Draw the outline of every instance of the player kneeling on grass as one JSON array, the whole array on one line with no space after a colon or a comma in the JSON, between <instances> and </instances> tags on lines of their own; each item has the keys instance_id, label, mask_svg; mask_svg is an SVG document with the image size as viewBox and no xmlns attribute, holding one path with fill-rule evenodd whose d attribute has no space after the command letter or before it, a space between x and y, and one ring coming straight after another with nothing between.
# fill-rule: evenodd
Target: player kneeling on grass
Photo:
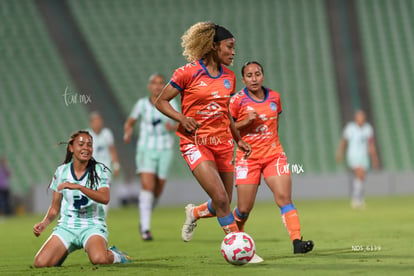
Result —
<instances>
[{"instance_id":1,"label":"player kneeling on grass","mask_svg":"<svg viewBox=\"0 0 414 276\"><path fill-rule=\"evenodd\" d=\"M131 263L130 257L113 246L108 249L107 244L108 234L103 205L109 202L110 195L108 181L109 170L102 164L97 162L92 158L93 148L93 138L87 131L80 130L72 134L67 144L66 156L62 165L58 167L51 182L50 187L53 191L53 199L45 218L34 226L33 231L37 238L60 213L60 218L57 225L51 235L36 255L34 261L34 267L43 267L60 266L69 253L77 249L84 248L92 264Z\"/></svg>"}]
</instances>

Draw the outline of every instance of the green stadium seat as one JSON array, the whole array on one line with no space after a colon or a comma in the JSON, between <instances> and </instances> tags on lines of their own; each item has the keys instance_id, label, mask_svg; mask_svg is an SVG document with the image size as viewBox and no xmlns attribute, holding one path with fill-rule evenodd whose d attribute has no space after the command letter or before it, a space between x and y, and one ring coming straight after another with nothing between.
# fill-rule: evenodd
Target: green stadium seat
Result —
<instances>
[{"instance_id":1,"label":"green stadium seat","mask_svg":"<svg viewBox=\"0 0 414 276\"><path fill-rule=\"evenodd\" d=\"M14 1L5 0L0 2L0 13L2 17L1 49L2 55L0 66L0 71L2 79L0 83L0 110L1 114L0 155L5 155L13 172L11 180L11 188L18 193L27 193L33 185L45 185L49 182L56 167L62 160L66 150L62 147L57 148L55 143L67 139L71 132L84 127L88 120L86 111L84 106L78 105L66 106L62 97L66 84L74 87L59 56L36 7L35 2L30 0Z\"/></svg>"}]
</instances>

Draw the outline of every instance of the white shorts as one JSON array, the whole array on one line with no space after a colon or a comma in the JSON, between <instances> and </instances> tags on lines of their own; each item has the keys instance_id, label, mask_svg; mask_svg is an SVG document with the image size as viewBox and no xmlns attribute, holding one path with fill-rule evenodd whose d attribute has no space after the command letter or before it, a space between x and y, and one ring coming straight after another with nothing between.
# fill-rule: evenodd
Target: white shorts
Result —
<instances>
[{"instance_id":1,"label":"white shorts","mask_svg":"<svg viewBox=\"0 0 414 276\"><path fill-rule=\"evenodd\" d=\"M363 156L364 155L349 155L351 156L347 156L347 163L348 167L352 169L361 168L365 170L368 170L370 165L369 158L367 155Z\"/></svg>"}]
</instances>

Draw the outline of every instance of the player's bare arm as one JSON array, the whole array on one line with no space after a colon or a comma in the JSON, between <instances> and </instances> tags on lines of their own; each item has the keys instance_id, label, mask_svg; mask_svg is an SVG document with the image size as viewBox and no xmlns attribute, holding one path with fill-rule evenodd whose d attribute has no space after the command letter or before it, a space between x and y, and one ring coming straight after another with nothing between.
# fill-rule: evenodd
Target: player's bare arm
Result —
<instances>
[{"instance_id":1,"label":"player's bare arm","mask_svg":"<svg viewBox=\"0 0 414 276\"><path fill-rule=\"evenodd\" d=\"M336 156L336 159L337 163L341 163L343 160L343 156L346 146L347 142L346 139L342 138L339 144Z\"/></svg>"},{"instance_id":2,"label":"player's bare arm","mask_svg":"<svg viewBox=\"0 0 414 276\"><path fill-rule=\"evenodd\" d=\"M237 122L235 122L235 125L237 129L241 129L249 126L257 119L257 115L258 115L256 111L252 111L250 112L249 112L246 118Z\"/></svg>"},{"instance_id":3,"label":"player's bare arm","mask_svg":"<svg viewBox=\"0 0 414 276\"><path fill-rule=\"evenodd\" d=\"M124 143L129 143L132 135L133 129L134 123L135 125L136 120L130 117L129 117L125 123L124 126Z\"/></svg>"},{"instance_id":4,"label":"player's bare arm","mask_svg":"<svg viewBox=\"0 0 414 276\"><path fill-rule=\"evenodd\" d=\"M97 190L93 190L81 185L74 183L65 182L60 184L57 188L59 192L60 191L64 189L78 190L80 191L91 199L99 203L106 204L108 204L110 199L110 195L109 188L106 187L100 188Z\"/></svg>"},{"instance_id":5,"label":"player's bare arm","mask_svg":"<svg viewBox=\"0 0 414 276\"><path fill-rule=\"evenodd\" d=\"M240 135L240 133L236 127L235 123L230 113L230 111L228 111L228 117L230 121L230 127L232 135L237 144L237 145L245 154L245 156L243 157L248 158L250 155L252 150L251 145L243 141Z\"/></svg>"},{"instance_id":6,"label":"player's bare arm","mask_svg":"<svg viewBox=\"0 0 414 276\"><path fill-rule=\"evenodd\" d=\"M156 108L165 115L174 120L178 122L189 132L194 131L200 127L200 125L194 118L185 116L181 113L175 110L170 103L171 100L179 94L178 90L169 84L163 88L163 90L157 99L155 103Z\"/></svg>"},{"instance_id":7,"label":"player's bare arm","mask_svg":"<svg viewBox=\"0 0 414 276\"><path fill-rule=\"evenodd\" d=\"M46 215L42 221L34 225L33 230L35 236L38 237L46 228L50 223L54 221L59 214L60 212L61 203L63 195L57 192L54 192L53 195L52 202L50 206Z\"/></svg>"},{"instance_id":8,"label":"player's bare arm","mask_svg":"<svg viewBox=\"0 0 414 276\"><path fill-rule=\"evenodd\" d=\"M379 161L378 157L374 140L374 138L371 138L368 143L368 148L371 159L372 165L373 168L377 170L378 168L379 170Z\"/></svg>"}]
</instances>

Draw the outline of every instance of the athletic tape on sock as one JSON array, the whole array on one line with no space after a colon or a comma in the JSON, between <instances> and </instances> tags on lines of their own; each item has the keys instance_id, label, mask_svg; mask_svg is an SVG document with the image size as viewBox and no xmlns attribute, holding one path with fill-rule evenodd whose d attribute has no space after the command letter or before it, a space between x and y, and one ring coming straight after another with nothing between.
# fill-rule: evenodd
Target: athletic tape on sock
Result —
<instances>
[{"instance_id":1,"label":"athletic tape on sock","mask_svg":"<svg viewBox=\"0 0 414 276\"><path fill-rule=\"evenodd\" d=\"M221 218L217 218L217 219L219 223L222 227L232 224L235 220L233 215L231 212L230 214L226 216Z\"/></svg>"},{"instance_id":2,"label":"athletic tape on sock","mask_svg":"<svg viewBox=\"0 0 414 276\"><path fill-rule=\"evenodd\" d=\"M216 214L216 213L212 206L212 201L210 198L207 203L207 207L210 213L215 216Z\"/></svg>"},{"instance_id":3,"label":"athletic tape on sock","mask_svg":"<svg viewBox=\"0 0 414 276\"><path fill-rule=\"evenodd\" d=\"M236 215L241 219L243 219L248 218L249 214L249 213L242 215L239 211L237 207L236 206L235 211Z\"/></svg>"},{"instance_id":4,"label":"athletic tape on sock","mask_svg":"<svg viewBox=\"0 0 414 276\"><path fill-rule=\"evenodd\" d=\"M282 215L292 210L296 210L296 209L292 203L290 204L288 204L284 206L280 207L280 210Z\"/></svg>"}]
</instances>

